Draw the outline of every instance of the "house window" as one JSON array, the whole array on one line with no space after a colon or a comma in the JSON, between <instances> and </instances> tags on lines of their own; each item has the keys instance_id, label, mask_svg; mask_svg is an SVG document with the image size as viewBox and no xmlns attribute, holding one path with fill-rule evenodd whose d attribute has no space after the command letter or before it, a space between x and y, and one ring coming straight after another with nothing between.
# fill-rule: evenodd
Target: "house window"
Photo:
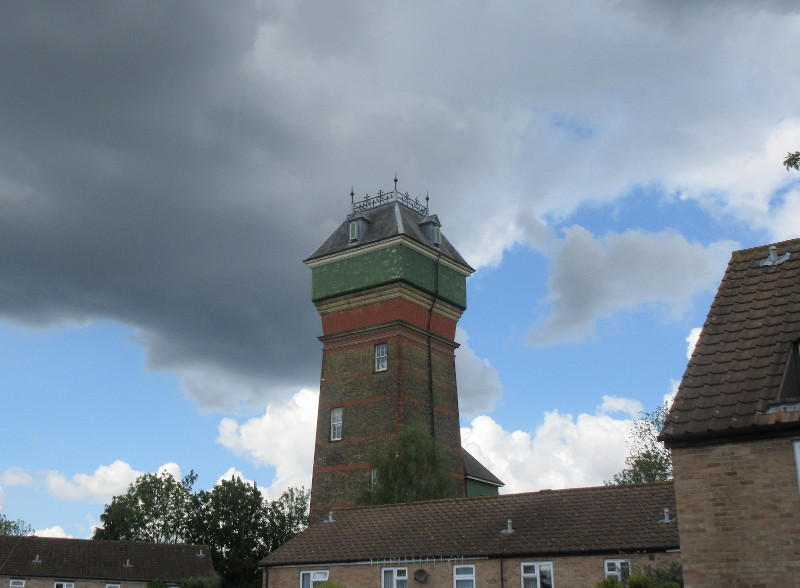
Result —
<instances>
[{"instance_id":1,"label":"house window","mask_svg":"<svg viewBox=\"0 0 800 588\"><path fill-rule=\"evenodd\" d=\"M620 582L624 582L630 574L630 561L626 559L604 559L605 569L605 577L612 577L617 578Z\"/></svg>"},{"instance_id":2,"label":"house window","mask_svg":"<svg viewBox=\"0 0 800 588\"><path fill-rule=\"evenodd\" d=\"M521 562L521 588L553 588L553 567L552 562Z\"/></svg>"},{"instance_id":3,"label":"house window","mask_svg":"<svg viewBox=\"0 0 800 588\"><path fill-rule=\"evenodd\" d=\"M407 568L382 568L382 581L381 588L408 588L408 583Z\"/></svg>"},{"instance_id":4,"label":"house window","mask_svg":"<svg viewBox=\"0 0 800 588\"><path fill-rule=\"evenodd\" d=\"M331 409L331 441L342 440L343 408L340 407Z\"/></svg>"},{"instance_id":5,"label":"house window","mask_svg":"<svg viewBox=\"0 0 800 588\"><path fill-rule=\"evenodd\" d=\"M9 587L12 588L24 588L25 586L26 581L23 579L11 579L9 583Z\"/></svg>"},{"instance_id":6,"label":"house window","mask_svg":"<svg viewBox=\"0 0 800 588\"><path fill-rule=\"evenodd\" d=\"M453 568L453 584L454 588L475 588L475 565L455 565Z\"/></svg>"},{"instance_id":7,"label":"house window","mask_svg":"<svg viewBox=\"0 0 800 588\"><path fill-rule=\"evenodd\" d=\"M388 364L388 343L382 343L375 346L375 372L387 370Z\"/></svg>"},{"instance_id":8,"label":"house window","mask_svg":"<svg viewBox=\"0 0 800 588\"><path fill-rule=\"evenodd\" d=\"M120 584L106 584L106 588L120 588Z\"/></svg>"},{"instance_id":9,"label":"house window","mask_svg":"<svg viewBox=\"0 0 800 588\"><path fill-rule=\"evenodd\" d=\"M54 588L74 588L74 582L55 582L54 584Z\"/></svg>"},{"instance_id":10,"label":"house window","mask_svg":"<svg viewBox=\"0 0 800 588\"><path fill-rule=\"evenodd\" d=\"M327 581L329 572L326 570L318 570L316 571L304 571L300 572L300 588L312 588L321 584Z\"/></svg>"},{"instance_id":11,"label":"house window","mask_svg":"<svg viewBox=\"0 0 800 588\"><path fill-rule=\"evenodd\" d=\"M795 440L797 441L793 441L794 456L795 460L796 471L798 482L798 487L800 490L800 441Z\"/></svg>"}]
</instances>

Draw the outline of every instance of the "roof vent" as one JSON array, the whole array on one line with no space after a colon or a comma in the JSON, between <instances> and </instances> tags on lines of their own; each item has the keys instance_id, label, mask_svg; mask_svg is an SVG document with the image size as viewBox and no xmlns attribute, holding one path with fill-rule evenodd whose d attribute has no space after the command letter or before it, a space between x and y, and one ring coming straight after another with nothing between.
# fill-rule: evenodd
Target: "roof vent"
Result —
<instances>
[{"instance_id":1,"label":"roof vent","mask_svg":"<svg viewBox=\"0 0 800 588\"><path fill-rule=\"evenodd\" d=\"M502 534L510 534L514 532L514 530L512 526L512 521L511 519L507 519L507 527L499 532Z\"/></svg>"},{"instance_id":2,"label":"roof vent","mask_svg":"<svg viewBox=\"0 0 800 588\"><path fill-rule=\"evenodd\" d=\"M123 567L133 567L133 564L131 564L129 557L123 565Z\"/></svg>"},{"instance_id":3,"label":"roof vent","mask_svg":"<svg viewBox=\"0 0 800 588\"><path fill-rule=\"evenodd\" d=\"M42 563L42 561L40 558L39 554L36 554L35 558L32 561L32 563Z\"/></svg>"},{"instance_id":4,"label":"roof vent","mask_svg":"<svg viewBox=\"0 0 800 588\"><path fill-rule=\"evenodd\" d=\"M664 517L658 522L663 523L670 523L675 522L676 518L670 518L670 509L668 508L664 508L663 511Z\"/></svg>"},{"instance_id":5,"label":"roof vent","mask_svg":"<svg viewBox=\"0 0 800 588\"><path fill-rule=\"evenodd\" d=\"M769 248L769 252L768 257L764 259L760 262L760 266L773 266L778 265L782 263L787 260L790 256L790 252L786 252L778 258L776 245L771 245Z\"/></svg>"},{"instance_id":6,"label":"roof vent","mask_svg":"<svg viewBox=\"0 0 800 588\"><path fill-rule=\"evenodd\" d=\"M197 557L205 557L205 554L202 549L200 550L198 550L198 552L196 554Z\"/></svg>"},{"instance_id":7,"label":"roof vent","mask_svg":"<svg viewBox=\"0 0 800 588\"><path fill-rule=\"evenodd\" d=\"M327 523L334 523L335 521L332 509L331 511L328 512L328 517L322 522Z\"/></svg>"}]
</instances>

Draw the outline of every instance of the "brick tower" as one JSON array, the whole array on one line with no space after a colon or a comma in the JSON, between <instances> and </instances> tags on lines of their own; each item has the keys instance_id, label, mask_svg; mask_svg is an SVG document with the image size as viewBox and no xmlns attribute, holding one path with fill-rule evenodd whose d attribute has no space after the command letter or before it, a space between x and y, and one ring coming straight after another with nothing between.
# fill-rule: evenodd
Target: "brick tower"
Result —
<instances>
[{"instance_id":1,"label":"brick tower","mask_svg":"<svg viewBox=\"0 0 800 588\"><path fill-rule=\"evenodd\" d=\"M441 233L438 217L429 213L428 206L398 191L396 178L394 190L353 202L350 215L305 262L312 270L312 298L321 316L323 352L311 500L312 518L333 508L353 506L359 493L374 483L370 454L382 448L408 424L428 432L441 444L453 485L453 496L465 496L465 461L460 444L459 416L454 353L456 324L466 306L466 277L474 271Z\"/></svg>"}]
</instances>

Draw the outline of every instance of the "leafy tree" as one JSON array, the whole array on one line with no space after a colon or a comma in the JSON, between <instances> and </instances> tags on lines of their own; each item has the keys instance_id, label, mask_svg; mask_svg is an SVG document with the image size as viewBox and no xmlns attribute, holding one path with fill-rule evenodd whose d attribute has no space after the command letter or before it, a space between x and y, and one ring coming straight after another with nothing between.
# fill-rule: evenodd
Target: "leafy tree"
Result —
<instances>
[{"instance_id":1,"label":"leafy tree","mask_svg":"<svg viewBox=\"0 0 800 588\"><path fill-rule=\"evenodd\" d=\"M789 152L786 157L783 163L787 170L794 169L800 171L800 150L793 153Z\"/></svg>"},{"instance_id":2,"label":"leafy tree","mask_svg":"<svg viewBox=\"0 0 800 588\"><path fill-rule=\"evenodd\" d=\"M0 513L0 535L4 535L25 536L34 534L34 529L21 519L15 520L10 520L4 515Z\"/></svg>"},{"instance_id":3,"label":"leafy tree","mask_svg":"<svg viewBox=\"0 0 800 588\"><path fill-rule=\"evenodd\" d=\"M442 498L452 496L452 482L447 475L441 448L431 436L412 426L407 426L400 433L387 447L383 454L372 455L372 462L377 468L377 481L373 489L363 491L358 500L363 504L380 504L401 503Z\"/></svg>"},{"instance_id":4,"label":"leafy tree","mask_svg":"<svg viewBox=\"0 0 800 588\"><path fill-rule=\"evenodd\" d=\"M115 496L100 517L103 526L95 529L92 539L148 541L159 543L186 542L189 530L188 525L192 509L192 486L198 476L192 471L179 482L170 473L165 470L158 474L143 474L132 483L124 495Z\"/></svg>"},{"instance_id":5,"label":"leafy tree","mask_svg":"<svg viewBox=\"0 0 800 588\"><path fill-rule=\"evenodd\" d=\"M268 553L275 550L307 526L310 493L301 487L299 488L289 488L283 492L279 498L269 503L267 510L267 516L269 531L266 538Z\"/></svg>"},{"instance_id":6,"label":"leafy tree","mask_svg":"<svg viewBox=\"0 0 800 588\"><path fill-rule=\"evenodd\" d=\"M269 551L266 539L269 533L269 523L265 501L256 484L247 483L237 476L229 480L223 480L208 491L200 491L195 497L195 510L192 523L193 532L192 541L210 546L215 569L221 574L225 586L255 586L259 583L258 563Z\"/></svg>"},{"instance_id":7,"label":"leafy tree","mask_svg":"<svg viewBox=\"0 0 800 588\"><path fill-rule=\"evenodd\" d=\"M668 407L666 403L652 412L644 413L635 422L628 444L630 453L625 461L626 467L621 471L614 475L611 481L607 481L606 485L647 483L651 482L664 481L672 479L672 465L670 451L656 438L663 426L668 413Z\"/></svg>"}]
</instances>

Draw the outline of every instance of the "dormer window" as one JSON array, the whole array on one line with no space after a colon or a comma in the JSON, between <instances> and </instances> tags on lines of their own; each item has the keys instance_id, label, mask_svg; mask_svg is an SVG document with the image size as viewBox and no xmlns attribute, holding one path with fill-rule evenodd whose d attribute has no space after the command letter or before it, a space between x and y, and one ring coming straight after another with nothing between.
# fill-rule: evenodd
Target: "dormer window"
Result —
<instances>
[{"instance_id":1,"label":"dormer window","mask_svg":"<svg viewBox=\"0 0 800 588\"><path fill-rule=\"evenodd\" d=\"M783 403L790 402L794 403L800 401L800 342L794 341L791 346L789 356L787 360L777 399L777 403Z\"/></svg>"},{"instance_id":2,"label":"dormer window","mask_svg":"<svg viewBox=\"0 0 800 588\"><path fill-rule=\"evenodd\" d=\"M360 236L360 227L358 221L352 221L349 226L349 240L351 243L359 240Z\"/></svg>"},{"instance_id":3,"label":"dormer window","mask_svg":"<svg viewBox=\"0 0 800 588\"><path fill-rule=\"evenodd\" d=\"M441 225L438 219L437 215L431 215L424 218L419 225L426 238L430 241L431 244L437 247L441 246Z\"/></svg>"},{"instance_id":4,"label":"dormer window","mask_svg":"<svg viewBox=\"0 0 800 588\"><path fill-rule=\"evenodd\" d=\"M432 231L433 235L432 241L434 245L438 247L439 246L441 245L441 230L439 226L434 226Z\"/></svg>"}]
</instances>

